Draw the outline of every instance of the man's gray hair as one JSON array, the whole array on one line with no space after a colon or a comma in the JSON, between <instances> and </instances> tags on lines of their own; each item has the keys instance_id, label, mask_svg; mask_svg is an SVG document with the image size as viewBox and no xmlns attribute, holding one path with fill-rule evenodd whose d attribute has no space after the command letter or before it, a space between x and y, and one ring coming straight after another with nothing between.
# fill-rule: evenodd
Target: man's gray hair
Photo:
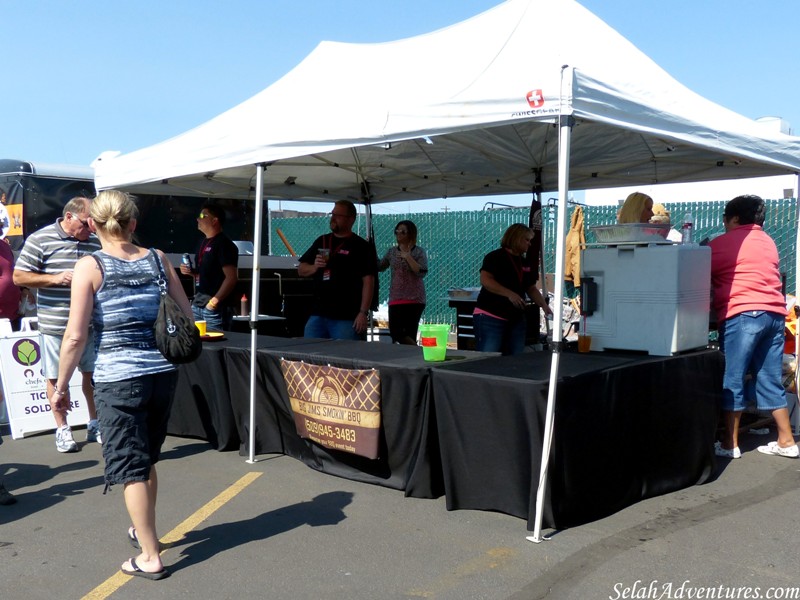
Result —
<instances>
[{"instance_id":1,"label":"man's gray hair","mask_svg":"<svg viewBox=\"0 0 800 600\"><path fill-rule=\"evenodd\" d=\"M82 214L89 211L91 203L91 199L82 196L78 196L69 200L64 207L61 216L66 217L67 213L78 214Z\"/></svg>"}]
</instances>

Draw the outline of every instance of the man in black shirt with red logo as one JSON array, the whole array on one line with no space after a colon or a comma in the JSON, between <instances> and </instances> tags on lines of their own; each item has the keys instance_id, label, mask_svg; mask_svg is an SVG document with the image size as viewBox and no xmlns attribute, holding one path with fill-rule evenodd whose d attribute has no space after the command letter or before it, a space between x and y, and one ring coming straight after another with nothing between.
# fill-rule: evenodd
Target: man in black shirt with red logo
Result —
<instances>
[{"instance_id":1,"label":"man in black shirt with red logo","mask_svg":"<svg viewBox=\"0 0 800 600\"><path fill-rule=\"evenodd\" d=\"M194 269L182 263L181 272L186 275L195 275L197 283L192 308L196 320L206 320L208 330L228 330L233 312L231 303L233 291L238 281L238 248L222 230L225 219L224 209L213 205L205 205L197 218L198 228L206 237L200 244L195 259Z\"/></svg>"},{"instance_id":2,"label":"man in black shirt with red logo","mask_svg":"<svg viewBox=\"0 0 800 600\"><path fill-rule=\"evenodd\" d=\"M376 255L369 243L352 231L357 212L352 202L344 200L335 203L333 210L330 214L330 225L331 233L318 237L300 259L298 270L300 277L314 277L314 304L311 315L305 327L304 337L365 340L369 313L377 267Z\"/></svg>"}]
</instances>

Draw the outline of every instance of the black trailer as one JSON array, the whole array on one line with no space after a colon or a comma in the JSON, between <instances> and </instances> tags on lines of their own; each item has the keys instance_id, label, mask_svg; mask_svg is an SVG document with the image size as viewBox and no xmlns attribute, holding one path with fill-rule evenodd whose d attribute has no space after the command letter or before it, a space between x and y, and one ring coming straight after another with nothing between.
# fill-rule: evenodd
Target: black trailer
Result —
<instances>
[{"instance_id":1,"label":"black trailer","mask_svg":"<svg viewBox=\"0 0 800 600\"><path fill-rule=\"evenodd\" d=\"M226 210L225 232L240 247L239 268L239 282L233 297L251 296L253 258L252 251L246 251L253 237L254 201L184 195L137 194L135 198L140 212L134 241L141 246L161 248L176 268L180 265L181 253L194 254L203 235L198 231L196 218L205 203L211 201ZM14 251L18 253L29 234L53 222L60 216L67 201L76 196L95 197L94 174L92 167L68 165L48 165L10 159L0 159L0 222L7 216L7 225L0 224ZM285 317L285 322L264 322L258 331L275 335L301 336L310 311L311 280L297 276L296 258L269 255L269 225L263 231L259 262L260 300L259 313ZM179 274L188 296L193 296L193 279ZM235 325L243 331L249 330L247 323L239 322Z\"/></svg>"},{"instance_id":2,"label":"black trailer","mask_svg":"<svg viewBox=\"0 0 800 600\"><path fill-rule=\"evenodd\" d=\"M11 159L0 159L0 201L6 210L0 209L0 219L7 212L8 224L3 230L14 250L20 250L26 236L60 217L64 204L74 196L95 197L93 168L86 166L42 164ZM194 253L200 236L197 230L196 217L209 198L201 196L141 194L136 196L140 213L136 234L136 242L145 247L157 247L169 254ZM211 199L226 211L225 233L234 240L252 241L254 210L254 202L224 198ZM268 228L264 229L261 246L263 254L269 254Z\"/></svg>"}]
</instances>

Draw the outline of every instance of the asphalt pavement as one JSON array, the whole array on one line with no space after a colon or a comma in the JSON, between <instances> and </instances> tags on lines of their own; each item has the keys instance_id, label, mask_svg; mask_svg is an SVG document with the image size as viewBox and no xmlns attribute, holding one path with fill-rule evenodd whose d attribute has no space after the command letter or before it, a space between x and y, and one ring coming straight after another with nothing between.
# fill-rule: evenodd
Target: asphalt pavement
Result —
<instances>
[{"instance_id":1,"label":"asphalt pavement","mask_svg":"<svg viewBox=\"0 0 800 600\"><path fill-rule=\"evenodd\" d=\"M235 598L380 600L418 598L441 600L497 599L738 598L800 598L800 571L794 537L800 528L800 460L760 455L754 448L776 436L744 435L742 459L720 460L710 482L639 503L602 520L552 534L547 542L530 543L524 520L488 511L446 511L444 498L432 500L405 498L402 492L321 474L286 456L260 456L253 465L234 452L216 452L205 441L168 437L159 469L158 525L170 578L155 582L120 575L119 564L135 553L126 539L127 518L119 485L103 496L101 446L85 443L85 428L74 431L82 450L75 454L57 454L51 433L12 441L5 427L0 454L0 477L19 502L0 508L0 598L62 600L76 598L155 599L166 598L220 599Z\"/></svg>"}]
</instances>

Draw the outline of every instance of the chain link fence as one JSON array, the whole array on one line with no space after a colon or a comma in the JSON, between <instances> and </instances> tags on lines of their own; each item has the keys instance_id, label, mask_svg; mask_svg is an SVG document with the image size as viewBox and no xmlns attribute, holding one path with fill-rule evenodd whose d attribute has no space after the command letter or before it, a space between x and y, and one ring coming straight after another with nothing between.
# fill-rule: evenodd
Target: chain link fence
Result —
<instances>
[{"instance_id":1,"label":"chain link fence","mask_svg":"<svg viewBox=\"0 0 800 600\"><path fill-rule=\"evenodd\" d=\"M394 229L397 221L409 219L418 227L418 244L428 252L429 272L425 280L428 302L423 318L425 322L455 324L455 311L448 306L448 289L455 287L479 287L479 269L484 255L498 247L505 228L514 223L528 223L529 208L506 208L470 212L416 213L385 215L373 215L373 227L379 258L394 242ZM767 218L763 228L776 242L780 256L781 271L785 274L788 293L795 293L795 247L797 214L796 199L767 200ZM276 232L279 228L299 255L307 249L318 235L329 232L328 216L271 218L273 254L289 256ZM697 242L707 237L711 239L724 232L722 216L726 201L699 202L663 204L670 213L673 226L679 229L686 213L691 213L694 221L694 238ZM555 209L553 205L544 205L542 212L545 271L552 274L555 269ZM587 244L596 242L590 228L594 226L614 224L618 206L583 206ZM390 274L388 270L380 274L380 304L388 299ZM366 219L360 214L353 230L366 238ZM570 206L567 227L574 207Z\"/></svg>"}]
</instances>

